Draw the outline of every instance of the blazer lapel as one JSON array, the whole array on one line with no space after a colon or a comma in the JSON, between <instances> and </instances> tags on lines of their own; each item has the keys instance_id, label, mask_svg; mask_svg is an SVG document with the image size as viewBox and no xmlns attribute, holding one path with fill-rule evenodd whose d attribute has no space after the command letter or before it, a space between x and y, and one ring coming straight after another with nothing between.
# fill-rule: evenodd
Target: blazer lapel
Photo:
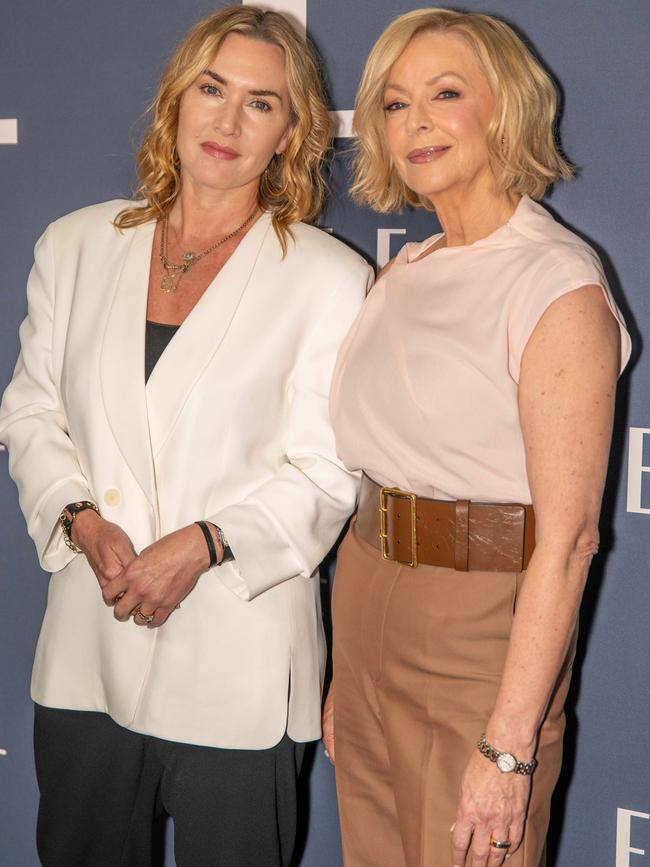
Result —
<instances>
[{"instance_id":1,"label":"blazer lapel","mask_svg":"<svg viewBox=\"0 0 650 867\"><path fill-rule=\"evenodd\" d=\"M154 457L158 454L182 409L188 394L218 349L232 321L269 232L273 232L270 214L263 214L249 231L204 293L163 352L147 383L146 393L151 441Z\"/></svg>"},{"instance_id":2,"label":"blazer lapel","mask_svg":"<svg viewBox=\"0 0 650 867\"><path fill-rule=\"evenodd\" d=\"M151 222L127 231L131 234L122 268L116 283L101 350L100 373L105 410L115 438L129 467L156 512L157 506L144 380L144 350L148 281L155 223Z\"/></svg>"}]
</instances>

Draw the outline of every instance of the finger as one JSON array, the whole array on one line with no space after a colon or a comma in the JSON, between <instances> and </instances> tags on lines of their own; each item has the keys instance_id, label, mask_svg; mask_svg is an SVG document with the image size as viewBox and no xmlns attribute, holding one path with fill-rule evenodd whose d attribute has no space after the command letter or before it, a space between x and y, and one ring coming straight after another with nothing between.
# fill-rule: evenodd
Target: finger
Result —
<instances>
[{"instance_id":1,"label":"finger","mask_svg":"<svg viewBox=\"0 0 650 867\"><path fill-rule=\"evenodd\" d=\"M456 867L462 867L466 864L466 859L469 848L472 841L472 836L474 828L472 822L466 819L457 818L453 828L451 841L452 851L452 864Z\"/></svg>"},{"instance_id":2,"label":"finger","mask_svg":"<svg viewBox=\"0 0 650 867\"><path fill-rule=\"evenodd\" d=\"M127 589L120 599L116 601L113 610L113 614L116 619L121 622L126 622L138 606L142 605L145 611L149 611L153 610L153 606L147 606L134 590Z\"/></svg>"},{"instance_id":3,"label":"finger","mask_svg":"<svg viewBox=\"0 0 650 867\"><path fill-rule=\"evenodd\" d=\"M110 581L114 580L120 576L124 570L124 566L121 562L112 557L110 558L101 558L99 564L99 570L101 577L106 581Z\"/></svg>"},{"instance_id":4,"label":"finger","mask_svg":"<svg viewBox=\"0 0 650 867\"><path fill-rule=\"evenodd\" d=\"M156 612L148 612L142 610L141 606L137 606L134 612L132 612L135 625L140 626L146 626L150 624L153 620Z\"/></svg>"},{"instance_id":5,"label":"finger","mask_svg":"<svg viewBox=\"0 0 650 867\"><path fill-rule=\"evenodd\" d=\"M490 846L490 834L485 827L475 827L473 836L469 862L470 867L488 867L492 867L492 863L490 860L492 850Z\"/></svg>"},{"instance_id":6,"label":"finger","mask_svg":"<svg viewBox=\"0 0 650 867\"><path fill-rule=\"evenodd\" d=\"M325 754L332 764L336 763L335 762L335 745L333 733L324 734L323 738L322 738L325 750Z\"/></svg>"},{"instance_id":7,"label":"finger","mask_svg":"<svg viewBox=\"0 0 650 867\"><path fill-rule=\"evenodd\" d=\"M513 823L510 828L510 831L508 839L510 840L510 846L506 858L513 854L520 846L523 838L524 830L523 820L522 822Z\"/></svg>"},{"instance_id":8,"label":"finger","mask_svg":"<svg viewBox=\"0 0 650 867\"><path fill-rule=\"evenodd\" d=\"M106 582L103 586L100 584L103 600L107 606L112 607L123 598L128 588L128 584L121 575L120 577Z\"/></svg>"},{"instance_id":9,"label":"finger","mask_svg":"<svg viewBox=\"0 0 650 867\"><path fill-rule=\"evenodd\" d=\"M130 541L127 538L112 546L112 551L119 564L122 569L126 568L137 556L135 551Z\"/></svg>"},{"instance_id":10,"label":"finger","mask_svg":"<svg viewBox=\"0 0 650 867\"><path fill-rule=\"evenodd\" d=\"M160 606L155 609L153 618L150 622L146 624L148 628L152 629L157 628L165 624L170 615L176 610L178 606ZM143 602L143 609L145 606Z\"/></svg>"},{"instance_id":11,"label":"finger","mask_svg":"<svg viewBox=\"0 0 650 867\"><path fill-rule=\"evenodd\" d=\"M116 545L115 540L112 539L99 545L97 552L97 563L99 571L109 580L117 578L136 557L135 553L129 543Z\"/></svg>"},{"instance_id":12,"label":"finger","mask_svg":"<svg viewBox=\"0 0 650 867\"><path fill-rule=\"evenodd\" d=\"M489 838L489 842L490 850L488 863L490 867L500 867L511 850L509 846L505 847L495 845L498 843L503 844L511 842L509 830L497 826L492 832Z\"/></svg>"}]
</instances>

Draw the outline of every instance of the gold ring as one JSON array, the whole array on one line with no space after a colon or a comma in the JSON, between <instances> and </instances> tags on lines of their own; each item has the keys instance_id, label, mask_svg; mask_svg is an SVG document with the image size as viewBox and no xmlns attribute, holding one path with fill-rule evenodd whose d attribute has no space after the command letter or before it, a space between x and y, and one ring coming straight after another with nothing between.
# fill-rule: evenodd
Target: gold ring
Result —
<instances>
[{"instance_id":1,"label":"gold ring","mask_svg":"<svg viewBox=\"0 0 650 867\"><path fill-rule=\"evenodd\" d=\"M147 624L152 622L156 613L145 614L141 611L138 605L133 612L133 617L138 616Z\"/></svg>"},{"instance_id":2,"label":"gold ring","mask_svg":"<svg viewBox=\"0 0 650 867\"><path fill-rule=\"evenodd\" d=\"M503 841L496 840L491 837L490 840L490 846L496 849L509 849L511 844L509 840Z\"/></svg>"}]
</instances>

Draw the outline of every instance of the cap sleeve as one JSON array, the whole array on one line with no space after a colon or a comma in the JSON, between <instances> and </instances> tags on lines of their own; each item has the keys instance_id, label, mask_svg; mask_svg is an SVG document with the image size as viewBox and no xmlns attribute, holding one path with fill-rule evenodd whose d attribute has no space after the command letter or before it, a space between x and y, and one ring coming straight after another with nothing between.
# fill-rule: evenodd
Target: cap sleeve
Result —
<instances>
[{"instance_id":1,"label":"cap sleeve","mask_svg":"<svg viewBox=\"0 0 650 867\"><path fill-rule=\"evenodd\" d=\"M519 382L521 359L527 343L538 322L550 305L564 295L583 286L596 285L601 287L606 301L619 326L621 339L620 372L625 368L631 354L631 340L622 315L614 301L599 259L591 249L587 248L553 262L545 261L517 287L513 296L508 322L508 370L515 382Z\"/></svg>"}]
</instances>

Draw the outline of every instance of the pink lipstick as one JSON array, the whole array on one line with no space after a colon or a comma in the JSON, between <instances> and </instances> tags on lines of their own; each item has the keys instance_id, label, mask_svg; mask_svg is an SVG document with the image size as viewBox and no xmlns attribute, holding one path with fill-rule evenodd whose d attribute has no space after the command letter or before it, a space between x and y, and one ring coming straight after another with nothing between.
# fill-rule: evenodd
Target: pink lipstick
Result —
<instances>
[{"instance_id":1,"label":"pink lipstick","mask_svg":"<svg viewBox=\"0 0 650 867\"><path fill-rule=\"evenodd\" d=\"M411 162L417 164L432 162L445 154L450 148L450 146L430 146L424 148L416 149L412 151L407 155L407 159Z\"/></svg>"},{"instance_id":2,"label":"pink lipstick","mask_svg":"<svg viewBox=\"0 0 650 867\"><path fill-rule=\"evenodd\" d=\"M226 160L234 160L240 156L239 152L231 148L221 145L216 142L207 141L200 144L205 153L217 159Z\"/></svg>"}]
</instances>

